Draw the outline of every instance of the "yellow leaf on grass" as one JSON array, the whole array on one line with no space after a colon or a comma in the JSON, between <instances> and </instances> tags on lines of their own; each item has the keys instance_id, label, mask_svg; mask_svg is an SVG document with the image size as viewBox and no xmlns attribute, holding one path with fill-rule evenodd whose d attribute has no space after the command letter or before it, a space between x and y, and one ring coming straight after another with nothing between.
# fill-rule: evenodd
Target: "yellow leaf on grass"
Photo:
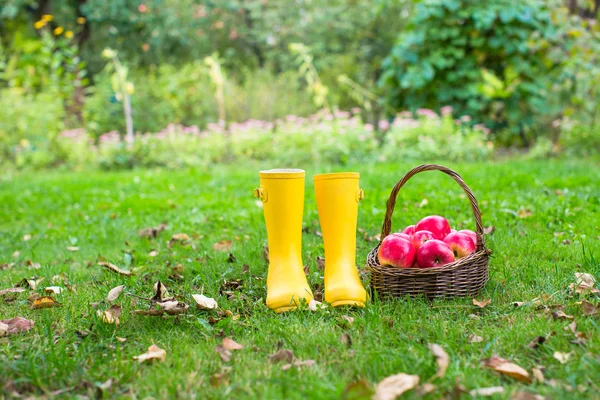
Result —
<instances>
[{"instance_id":1,"label":"yellow leaf on grass","mask_svg":"<svg viewBox=\"0 0 600 400\"><path fill-rule=\"evenodd\" d=\"M52 297L48 296L42 296L34 300L31 306L31 309L38 309L51 308L57 306L58 304Z\"/></svg>"}]
</instances>

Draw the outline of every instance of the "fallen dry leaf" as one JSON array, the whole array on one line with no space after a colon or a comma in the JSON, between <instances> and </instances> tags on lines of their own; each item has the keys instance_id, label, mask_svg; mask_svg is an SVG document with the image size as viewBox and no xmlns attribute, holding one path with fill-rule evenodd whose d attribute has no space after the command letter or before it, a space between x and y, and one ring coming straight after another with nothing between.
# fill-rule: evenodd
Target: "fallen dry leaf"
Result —
<instances>
[{"instance_id":1,"label":"fallen dry leaf","mask_svg":"<svg viewBox=\"0 0 600 400\"><path fill-rule=\"evenodd\" d=\"M161 224L157 227L153 227L145 228L138 230L138 235L144 238L156 238L160 232L166 229L166 224L162 223L164 224Z\"/></svg>"},{"instance_id":2,"label":"fallen dry leaf","mask_svg":"<svg viewBox=\"0 0 600 400\"><path fill-rule=\"evenodd\" d=\"M354 323L355 319L356 318L347 315L343 315L341 318L348 322L349 325L352 325Z\"/></svg>"},{"instance_id":3,"label":"fallen dry leaf","mask_svg":"<svg viewBox=\"0 0 600 400\"><path fill-rule=\"evenodd\" d=\"M230 240L223 240L213 244L212 248L216 251L220 251L225 252L231 250L232 246L232 241Z\"/></svg>"},{"instance_id":4,"label":"fallen dry leaf","mask_svg":"<svg viewBox=\"0 0 600 400\"><path fill-rule=\"evenodd\" d=\"M43 296L36 298L33 302L30 309L42 309L55 307L59 305L52 297L48 296Z\"/></svg>"},{"instance_id":5,"label":"fallen dry leaf","mask_svg":"<svg viewBox=\"0 0 600 400\"><path fill-rule=\"evenodd\" d=\"M543 373L542 368L538 366L531 369L534 380L538 382L539 383L544 383L545 379Z\"/></svg>"},{"instance_id":6,"label":"fallen dry leaf","mask_svg":"<svg viewBox=\"0 0 600 400\"><path fill-rule=\"evenodd\" d=\"M280 349L280 350L270 355L269 356L270 361L273 363L284 361L288 363L292 362L294 358L294 353L290 350L284 349Z\"/></svg>"},{"instance_id":7,"label":"fallen dry leaf","mask_svg":"<svg viewBox=\"0 0 600 400\"><path fill-rule=\"evenodd\" d=\"M124 285L120 285L110 290L107 296L107 301L112 302L116 300L124 290Z\"/></svg>"},{"instance_id":8,"label":"fallen dry leaf","mask_svg":"<svg viewBox=\"0 0 600 400\"><path fill-rule=\"evenodd\" d=\"M188 235L185 233L179 233L172 235L171 240L176 241L181 241L181 242L185 241L189 241L190 239L189 235Z\"/></svg>"},{"instance_id":9,"label":"fallen dry leaf","mask_svg":"<svg viewBox=\"0 0 600 400\"><path fill-rule=\"evenodd\" d=\"M553 355L555 359L556 359L562 364L566 364L569 360L572 354L571 352L569 353L565 353L556 351Z\"/></svg>"},{"instance_id":10,"label":"fallen dry leaf","mask_svg":"<svg viewBox=\"0 0 600 400\"><path fill-rule=\"evenodd\" d=\"M123 270L118 267L115 265L108 262L101 261L97 263L99 264L97 265L102 266L104 267L110 271L121 275L128 276L132 276L132 272L130 271Z\"/></svg>"},{"instance_id":11,"label":"fallen dry leaf","mask_svg":"<svg viewBox=\"0 0 600 400\"><path fill-rule=\"evenodd\" d=\"M120 342L122 343L127 341L127 338L121 337L116 336L116 339Z\"/></svg>"},{"instance_id":12,"label":"fallen dry leaf","mask_svg":"<svg viewBox=\"0 0 600 400\"><path fill-rule=\"evenodd\" d=\"M192 296L198 308L205 310L212 310L217 309L218 305L215 299L204 296L205 295L194 294Z\"/></svg>"},{"instance_id":13,"label":"fallen dry leaf","mask_svg":"<svg viewBox=\"0 0 600 400\"><path fill-rule=\"evenodd\" d=\"M60 294L64 289L58 286L48 286L50 287L45 287L44 291L47 293L52 294Z\"/></svg>"},{"instance_id":14,"label":"fallen dry leaf","mask_svg":"<svg viewBox=\"0 0 600 400\"><path fill-rule=\"evenodd\" d=\"M71 252L75 252L79 251L79 247L75 246L67 246L66 249Z\"/></svg>"},{"instance_id":15,"label":"fallen dry leaf","mask_svg":"<svg viewBox=\"0 0 600 400\"><path fill-rule=\"evenodd\" d=\"M324 270L325 265L325 261L324 257L318 256L316 258L317 266L319 270Z\"/></svg>"},{"instance_id":16,"label":"fallen dry leaf","mask_svg":"<svg viewBox=\"0 0 600 400\"><path fill-rule=\"evenodd\" d=\"M225 372L221 373L215 373L212 377L211 375L210 382L211 386L216 387L225 386L229 385L228 372Z\"/></svg>"},{"instance_id":17,"label":"fallen dry leaf","mask_svg":"<svg viewBox=\"0 0 600 400\"><path fill-rule=\"evenodd\" d=\"M313 299L309 301L308 306L309 310L312 311L316 311L323 308L326 308L326 305L316 300Z\"/></svg>"},{"instance_id":18,"label":"fallen dry leaf","mask_svg":"<svg viewBox=\"0 0 600 400\"><path fill-rule=\"evenodd\" d=\"M487 397L492 396L498 394L504 393L505 389L500 386L496 386L498 387L493 387L474 389L469 392L469 394L473 397Z\"/></svg>"},{"instance_id":19,"label":"fallen dry leaf","mask_svg":"<svg viewBox=\"0 0 600 400\"><path fill-rule=\"evenodd\" d=\"M434 379L438 377L443 377L445 374L449 364L450 359L448 355L445 351L440 345L436 344L429 344L429 348L435 357L438 366L438 370L434 376L430 380Z\"/></svg>"},{"instance_id":20,"label":"fallen dry leaf","mask_svg":"<svg viewBox=\"0 0 600 400\"><path fill-rule=\"evenodd\" d=\"M495 226L489 226L484 228L483 233L486 235L492 235L495 231Z\"/></svg>"},{"instance_id":21,"label":"fallen dry leaf","mask_svg":"<svg viewBox=\"0 0 600 400\"><path fill-rule=\"evenodd\" d=\"M343 332L340 338L340 342L348 347L351 347L352 345L352 340L350 335L347 332Z\"/></svg>"},{"instance_id":22,"label":"fallen dry leaf","mask_svg":"<svg viewBox=\"0 0 600 400\"><path fill-rule=\"evenodd\" d=\"M545 400L545 397L541 395L535 394L530 392L520 391L521 392L516 392L511 398L511 400Z\"/></svg>"},{"instance_id":23,"label":"fallen dry leaf","mask_svg":"<svg viewBox=\"0 0 600 400\"><path fill-rule=\"evenodd\" d=\"M582 301L583 316L584 315L589 316L598 315L600 311L600 307L596 306L595 305L591 303L586 301Z\"/></svg>"},{"instance_id":24,"label":"fallen dry leaf","mask_svg":"<svg viewBox=\"0 0 600 400\"><path fill-rule=\"evenodd\" d=\"M599 289L595 288L596 280L592 274L586 273L575 272L575 283L570 283L569 287L573 293L583 294L592 293L600 293Z\"/></svg>"},{"instance_id":25,"label":"fallen dry leaf","mask_svg":"<svg viewBox=\"0 0 600 400\"><path fill-rule=\"evenodd\" d=\"M468 338L469 343L476 343L483 342L483 337L473 334L471 334Z\"/></svg>"},{"instance_id":26,"label":"fallen dry leaf","mask_svg":"<svg viewBox=\"0 0 600 400\"><path fill-rule=\"evenodd\" d=\"M487 306L491 301L491 299L486 300L482 301L481 302L475 299L473 299L473 304L478 307L483 308Z\"/></svg>"},{"instance_id":27,"label":"fallen dry leaf","mask_svg":"<svg viewBox=\"0 0 600 400\"><path fill-rule=\"evenodd\" d=\"M170 296L167 289L165 285L159 280L154 284L154 288L155 294L152 298L151 300L157 302L164 302L174 300L174 298Z\"/></svg>"},{"instance_id":28,"label":"fallen dry leaf","mask_svg":"<svg viewBox=\"0 0 600 400\"><path fill-rule=\"evenodd\" d=\"M166 357L166 351L153 344L149 347L147 352L141 355L132 357L140 363L147 361L157 360L161 361L165 361Z\"/></svg>"},{"instance_id":29,"label":"fallen dry leaf","mask_svg":"<svg viewBox=\"0 0 600 400\"><path fill-rule=\"evenodd\" d=\"M301 367L311 367L315 365L316 361L312 360L308 360L302 361L298 360L291 363L289 363L282 366L281 369L284 371L291 369L292 367L296 367L297 369L301 369Z\"/></svg>"},{"instance_id":30,"label":"fallen dry leaf","mask_svg":"<svg viewBox=\"0 0 600 400\"><path fill-rule=\"evenodd\" d=\"M373 396L374 392L373 388L370 382L364 379L352 382L345 387L343 394L342 392L341 400L365 400L369 399Z\"/></svg>"},{"instance_id":31,"label":"fallen dry leaf","mask_svg":"<svg viewBox=\"0 0 600 400\"><path fill-rule=\"evenodd\" d=\"M578 332L576 331L577 325L575 321L574 321L567 326L563 328L565 329L563 330L569 330L574 334L576 334Z\"/></svg>"},{"instance_id":32,"label":"fallen dry leaf","mask_svg":"<svg viewBox=\"0 0 600 400\"><path fill-rule=\"evenodd\" d=\"M229 362L231 358L232 354L230 350L226 349L221 345L217 345L215 348L215 350L219 355L221 359L225 362Z\"/></svg>"},{"instance_id":33,"label":"fallen dry leaf","mask_svg":"<svg viewBox=\"0 0 600 400\"><path fill-rule=\"evenodd\" d=\"M491 358L482 360L484 367L492 369L500 373L513 378L520 381L529 383L531 380L527 371L521 367L507 360L497 356L493 355Z\"/></svg>"},{"instance_id":34,"label":"fallen dry leaf","mask_svg":"<svg viewBox=\"0 0 600 400\"><path fill-rule=\"evenodd\" d=\"M532 216L533 215L532 211L526 208L521 208L518 212L517 214L519 218L527 218Z\"/></svg>"},{"instance_id":35,"label":"fallen dry leaf","mask_svg":"<svg viewBox=\"0 0 600 400\"><path fill-rule=\"evenodd\" d=\"M552 316L554 320L561 319L573 319L573 317L574 316L565 314L562 310L552 311Z\"/></svg>"},{"instance_id":36,"label":"fallen dry leaf","mask_svg":"<svg viewBox=\"0 0 600 400\"><path fill-rule=\"evenodd\" d=\"M240 344L229 338L225 337L222 341L222 346L227 350L231 350L229 351L236 350L240 350L244 348L244 346Z\"/></svg>"},{"instance_id":37,"label":"fallen dry leaf","mask_svg":"<svg viewBox=\"0 0 600 400\"><path fill-rule=\"evenodd\" d=\"M16 286L17 287L29 287L30 289L35 291L37 287L45 278L41 278L33 277L29 279L25 278L19 282Z\"/></svg>"},{"instance_id":38,"label":"fallen dry leaf","mask_svg":"<svg viewBox=\"0 0 600 400\"><path fill-rule=\"evenodd\" d=\"M3 296L10 293L21 293L25 291L26 289L22 287L15 287L13 288L9 288L1 290L0 291L0 296Z\"/></svg>"},{"instance_id":39,"label":"fallen dry leaf","mask_svg":"<svg viewBox=\"0 0 600 400\"><path fill-rule=\"evenodd\" d=\"M118 320L122 310L122 307L118 305L113 305L108 309L104 311L97 310L97 314L100 319L105 323L110 324L119 325L120 321Z\"/></svg>"},{"instance_id":40,"label":"fallen dry leaf","mask_svg":"<svg viewBox=\"0 0 600 400\"><path fill-rule=\"evenodd\" d=\"M163 311L169 315L178 315L183 314L190 308L187 304L180 302L176 300L169 300L171 301L159 302L156 303Z\"/></svg>"},{"instance_id":41,"label":"fallen dry leaf","mask_svg":"<svg viewBox=\"0 0 600 400\"><path fill-rule=\"evenodd\" d=\"M431 393L436 389L436 386L431 383L425 383L419 386L418 386L416 390L416 394L419 398Z\"/></svg>"},{"instance_id":42,"label":"fallen dry leaf","mask_svg":"<svg viewBox=\"0 0 600 400\"><path fill-rule=\"evenodd\" d=\"M263 249L263 257L268 264L270 262L269 253L269 248L268 246L264 246Z\"/></svg>"},{"instance_id":43,"label":"fallen dry leaf","mask_svg":"<svg viewBox=\"0 0 600 400\"><path fill-rule=\"evenodd\" d=\"M15 317L10 319L0 320L0 337L13 334L16 334L28 331L33 327L34 321L29 320L22 317Z\"/></svg>"},{"instance_id":44,"label":"fallen dry leaf","mask_svg":"<svg viewBox=\"0 0 600 400\"><path fill-rule=\"evenodd\" d=\"M373 396L373 400L394 400L404 393L416 387L419 383L420 379L418 375L411 375L402 373L401 373L387 377L378 383L375 388L375 395Z\"/></svg>"},{"instance_id":45,"label":"fallen dry leaf","mask_svg":"<svg viewBox=\"0 0 600 400\"><path fill-rule=\"evenodd\" d=\"M154 250L151 250L148 254L149 257L155 257L159 254L158 251Z\"/></svg>"},{"instance_id":46,"label":"fallen dry leaf","mask_svg":"<svg viewBox=\"0 0 600 400\"><path fill-rule=\"evenodd\" d=\"M549 336L543 337L545 336L536 336L528 345L528 347L532 349L536 349L543 345Z\"/></svg>"}]
</instances>

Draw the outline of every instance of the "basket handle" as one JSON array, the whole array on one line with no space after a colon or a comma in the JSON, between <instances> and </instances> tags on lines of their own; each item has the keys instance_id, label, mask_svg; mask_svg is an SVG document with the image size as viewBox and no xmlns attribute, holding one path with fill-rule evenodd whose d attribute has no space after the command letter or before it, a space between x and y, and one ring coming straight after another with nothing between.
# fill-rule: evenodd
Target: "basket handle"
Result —
<instances>
[{"instance_id":1,"label":"basket handle","mask_svg":"<svg viewBox=\"0 0 600 400\"><path fill-rule=\"evenodd\" d=\"M458 173L446 167L435 164L423 164L412 169L395 185L386 204L387 208L381 234L381 241L390 234L392 223L392 216L395 206L399 190L405 185L407 181L415 175L422 172L435 170L440 171L452 177L464 191L470 201L476 224L477 242L476 247L478 251L483 250L485 243L483 232L483 227L481 219L481 212L479 208L478 203L473 193Z\"/></svg>"}]
</instances>

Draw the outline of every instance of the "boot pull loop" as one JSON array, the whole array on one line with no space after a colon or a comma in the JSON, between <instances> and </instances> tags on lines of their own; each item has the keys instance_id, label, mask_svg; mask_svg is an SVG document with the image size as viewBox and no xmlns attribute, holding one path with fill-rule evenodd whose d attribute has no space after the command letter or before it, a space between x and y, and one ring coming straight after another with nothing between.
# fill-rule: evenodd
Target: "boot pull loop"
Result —
<instances>
[{"instance_id":1,"label":"boot pull loop","mask_svg":"<svg viewBox=\"0 0 600 400\"><path fill-rule=\"evenodd\" d=\"M356 201L359 202L359 201L364 199L365 195L364 194L364 190L359 188L356 193Z\"/></svg>"},{"instance_id":2,"label":"boot pull loop","mask_svg":"<svg viewBox=\"0 0 600 400\"><path fill-rule=\"evenodd\" d=\"M263 203L267 202L268 198L267 192L265 188L264 187L254 188L254 197L260 199Z\"/></svg>"}]
</instances>

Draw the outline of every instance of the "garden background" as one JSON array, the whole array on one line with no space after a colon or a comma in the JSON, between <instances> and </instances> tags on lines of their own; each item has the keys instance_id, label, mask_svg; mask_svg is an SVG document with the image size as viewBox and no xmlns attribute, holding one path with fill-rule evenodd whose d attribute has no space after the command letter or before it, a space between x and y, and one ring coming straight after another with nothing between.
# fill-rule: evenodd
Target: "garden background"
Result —
<instances>
[{"instance_id":1,"label":"garden background","mask_svg":"<svg viewBox=\"0 0 600 400\"><path fill-rule=\"evenodd\" d=\"M0 0L0 398L126 398L389 399L399 395L416 398L588 399L600 394L600 185L600 0ZM421 298L379 299L375 292L365 308L303 308L279 315L265 307L268 255L262 203L251 197L261 168L296 167L307 170L302 245L306 276L317 298L322 300L324 251L311 176L318 173L359 170L366 197L359 205L356 262L364 284L370 290L364 259L378 242L390 189L411 167L433 161L457 170L474 192L481 208L486 245L492 252L489 283L477 297L430 300ZM476 228L467 198L453 180L438 172L416 175L400 191L393 220L394 231L433 213L445 216L456 230ZM167 314L154 300L170 296L185 305ZM200 294L216 299L217 309L199 309L196 300Z\"/></svg>"}]
</instances>

